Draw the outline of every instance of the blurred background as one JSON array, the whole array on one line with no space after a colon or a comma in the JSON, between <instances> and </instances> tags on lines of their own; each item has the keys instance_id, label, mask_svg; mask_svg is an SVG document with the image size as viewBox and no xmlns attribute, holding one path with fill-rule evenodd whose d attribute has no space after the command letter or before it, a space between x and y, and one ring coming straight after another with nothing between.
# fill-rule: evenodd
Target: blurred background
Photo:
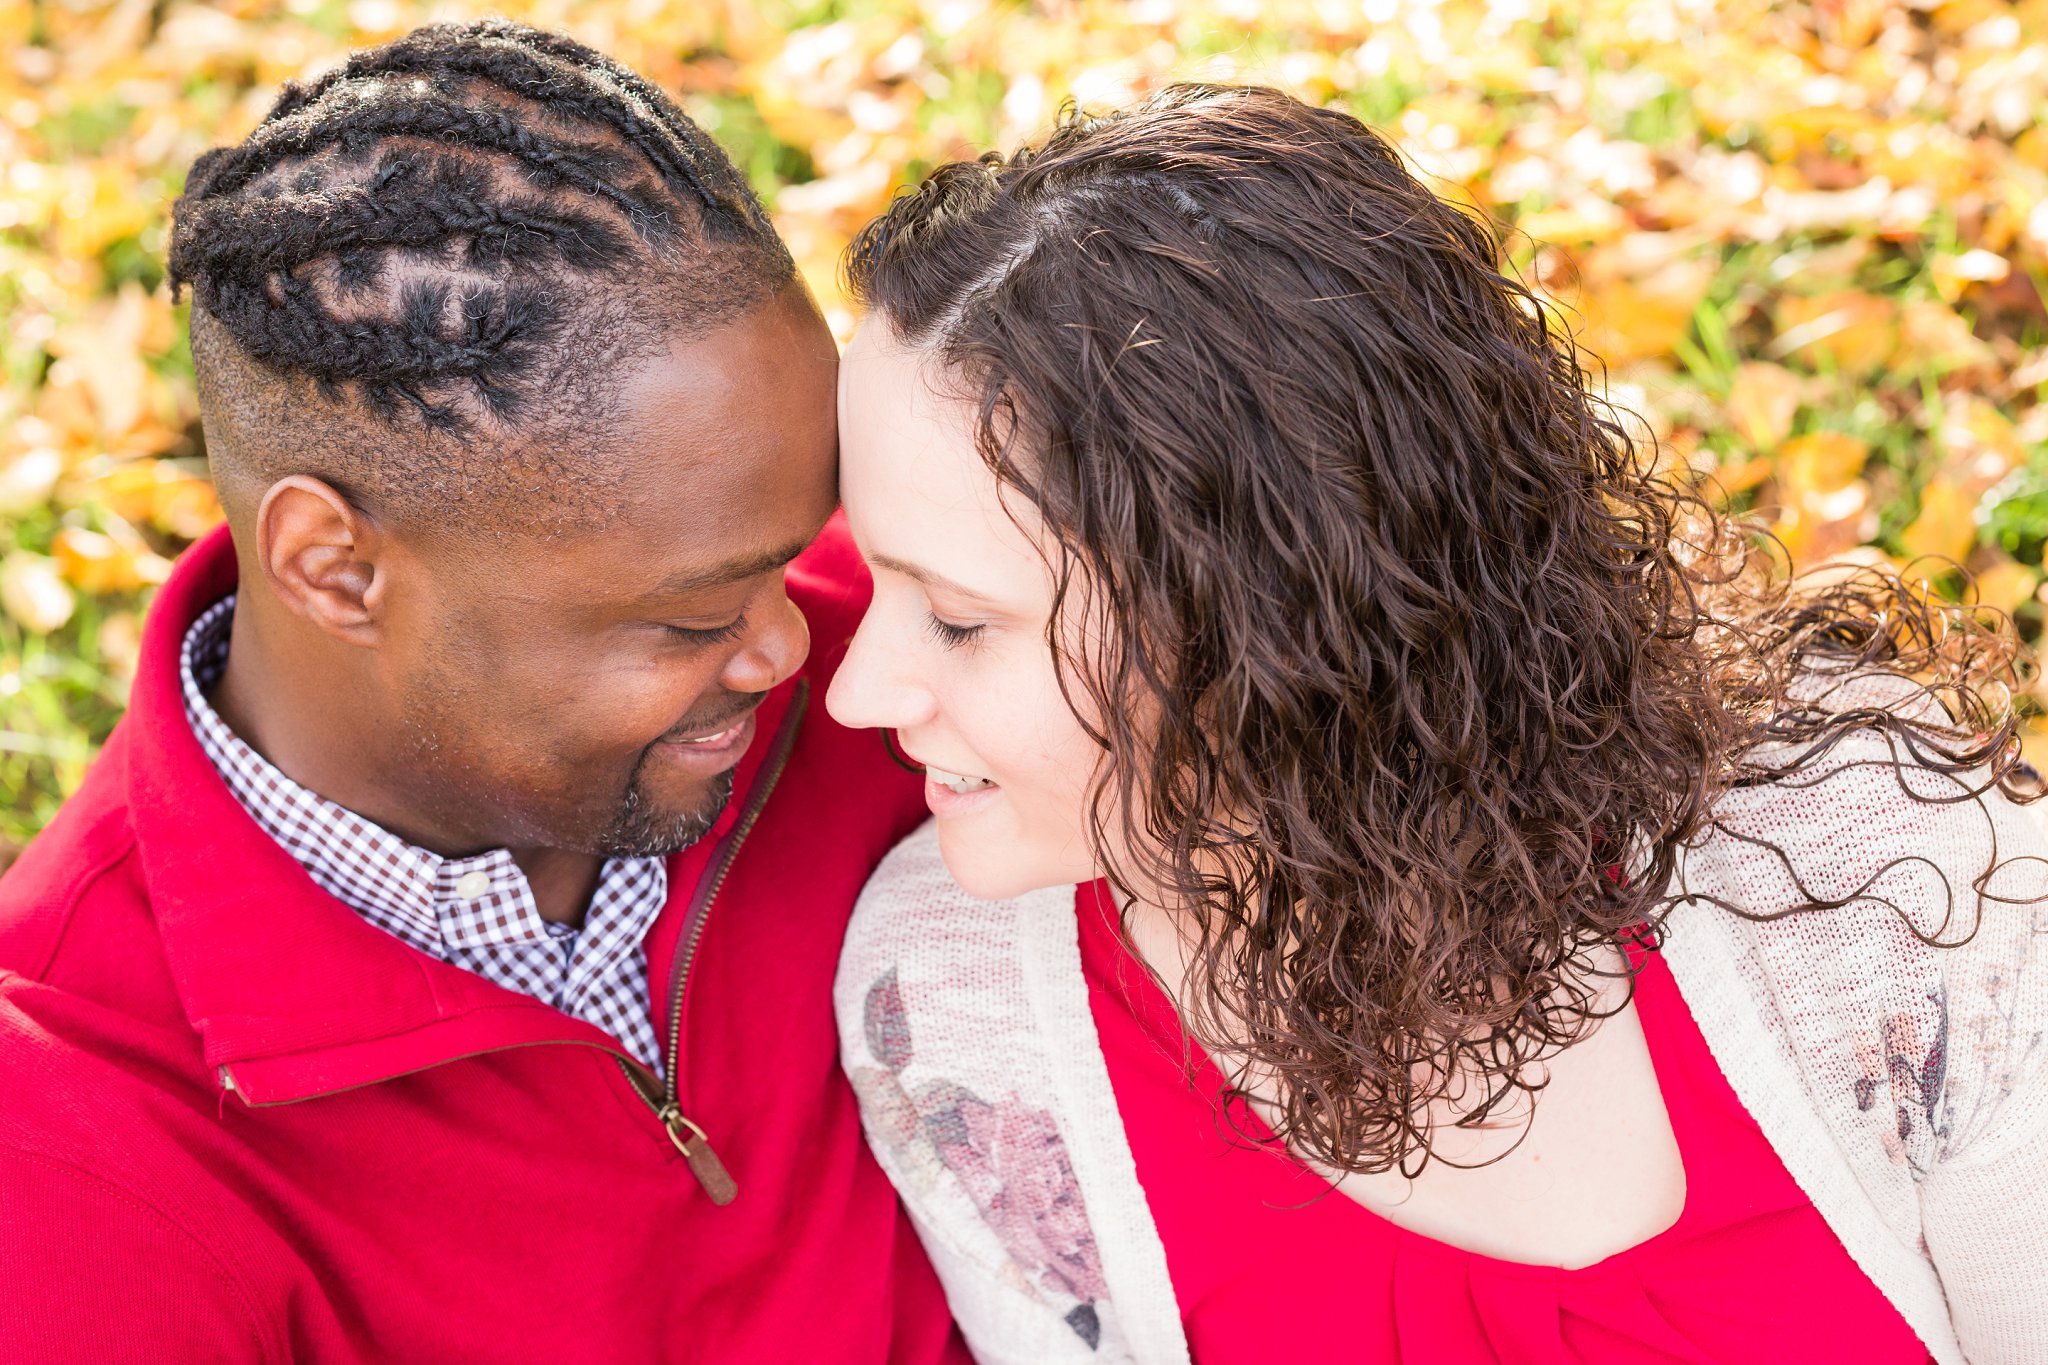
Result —
<instances>
[{"instance_id":1,"label":"blurred background","mask_svg":"<svg viewBox=\"0 0 2048 1365\"><path fill-rule=\"evenodd\" d=\"M819 0L612 0L415 5L394 0L293 0L202 5L176 0L0 0L0 864L50 817L121 712L148 598L181 548L219 518L205 468L180 309L161 286L166 217L192 156L251 129L278 88L428 19L498 13L575 33L670 89L755 180L842 336L851 328L835 269L844 241L898 187L938 161L1037 136L1066 99L1107 107L1176 77L1261 81L1352 112L1389 134L1442 191L1505 225L1516 267L1568 307L1615 400L1641 414L1678 477L1708 479L1716 497L1767 522L1802 563L1837 554L1955 560L1975 578L1932 570L1941 586L2010 611L2038 643L2048 511L2048 2L1829 0L1790 4L1649 0ZM2032 720L2027 743L2047 768L2048 725Z\"/></svg>"}]
</instances>

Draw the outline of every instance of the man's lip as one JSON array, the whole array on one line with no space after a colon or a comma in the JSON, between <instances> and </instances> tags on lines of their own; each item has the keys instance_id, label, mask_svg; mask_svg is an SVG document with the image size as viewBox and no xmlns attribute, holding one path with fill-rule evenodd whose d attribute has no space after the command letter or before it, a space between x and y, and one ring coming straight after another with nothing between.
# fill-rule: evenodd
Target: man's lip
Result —
<instances>
[{"instance_id":1,"label":"man's lip","mask_svg":"<svg viewBox=\"0 0 2048 1365\"><path fill-rule=\"evenodd\" d=\"M695 773L701 777L719 773L737 764L751 746L756 733L756 712L749 711L736 720L727 720L722 728L702 732L693 743L687 738L665 738L651 747L648 753L659 756L661 762L678 766L680 770Z\"/></svg>"}]
</instances>

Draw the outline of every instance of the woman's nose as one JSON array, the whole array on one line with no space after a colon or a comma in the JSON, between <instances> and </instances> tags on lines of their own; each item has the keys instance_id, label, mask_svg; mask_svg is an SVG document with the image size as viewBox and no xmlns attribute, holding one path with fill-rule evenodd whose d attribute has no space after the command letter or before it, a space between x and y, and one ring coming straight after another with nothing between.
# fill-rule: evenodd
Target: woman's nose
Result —
<instances>
[{"instance_id":1,"label":"woman's nose","mask_svg":"<svg viewBox=\"0 0 2048 1365\"><path fill-rule=\"evenodd\" d=\"M905 669L915 650L900 643L894 646L885 641L882 622L872 605L848 645L846 656L835 673L826 698L827 711L839 723L850 728L907 728L927 720L934 710L932 693Z\"/></svg>"}]
</instances>

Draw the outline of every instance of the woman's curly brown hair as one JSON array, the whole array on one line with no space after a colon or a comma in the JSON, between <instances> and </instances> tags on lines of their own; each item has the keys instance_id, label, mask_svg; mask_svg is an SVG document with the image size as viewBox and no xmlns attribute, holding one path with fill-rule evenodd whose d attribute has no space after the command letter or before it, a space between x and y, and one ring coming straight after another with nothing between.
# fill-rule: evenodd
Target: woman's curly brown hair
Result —
<instances>
[{"instance_id":1,"label":"woman's curly brown hair","mask_svg":"<svg viewBox=\"0 0 2048 1365\"><path fill-rule=\"evenodd\" d=\"M1070 114L1038 148L940 167L859 236L847 258L852 291L906 342L930 348L979 406L978 445L1000 480L1035 507L1056 540L1053 643L1068 697L1105 752L1092 821L1098 850L1128 849L1112 879L1185 908L1199 942L1183 1005L1191 1032L1271 1098L1289 1148L1338 1171L1418 1170L1431 1157L1427 1109L1453 1101L1465 1124L1484 1122L1527 1081L1531 1061L1581 1037L1600 1016L1595 954L1663 915L1681 847L1709 824L1714 797L1732 783L1779 780L1855 726L1888 727L1926 764L2025 794L2009 688L2026 664L2002 616L1944 606L1880 568L1800 584L1697 496L1653 473L1654 456L1588 388L1578 355L1552 308L1504 270L1494 233L1420 184L1386 142L1351 117L1266 89L1182 85L1104 119ZM1944 704L1941 724L1883 709L1833 709L1797 680L1884 668L1913 678ZM1093 645L1062 651L1063 619Z\"/></svg>"}]
</instances>

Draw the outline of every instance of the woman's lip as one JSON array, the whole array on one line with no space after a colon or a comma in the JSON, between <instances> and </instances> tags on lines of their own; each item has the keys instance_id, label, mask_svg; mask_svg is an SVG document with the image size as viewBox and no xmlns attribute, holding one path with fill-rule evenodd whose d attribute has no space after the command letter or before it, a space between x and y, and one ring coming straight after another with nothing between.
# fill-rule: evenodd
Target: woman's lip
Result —
<instances>
[{"instance_id":1,"label":"woman's lip","mask_svg":"<svg viewBox=\"0 0 2048 1365\"><path fill-rule=\"evenodd\" d=\"M962 817L977 811L991 802L1000 794L1001 788L995 784L964 793L959 793L934 780L927 779L924 790L927 805L935 817L945 819Z\"/></svg>"},{"instance_id":2,"label":"woman's lip","mask_svg":"<svg viewBox=\"0 0 2048 1365\"><path fill-rule=\"evenodd\" d=\"M970 775L969 770L927 760L906 748L901 748L902 755L911 763L921 768L937 770L966 776Z\"/></svg>"},{"instance_id":3,"label":"woman's lip","mask_svg":"<svg viewBox=\"0 0 2048 1365\"><path fill-rule=\"evenodd\" d=\"M957 792L929 775L932 770L965 776L960 770L928 762L906 747L901 752L911 762L927 770L924 792L927 805L935 817L944 819L968 815L992 802L1001 793L1001 787L991 779L982 779L989 784L966 792Z\"/></svg>"}]
</instances>

